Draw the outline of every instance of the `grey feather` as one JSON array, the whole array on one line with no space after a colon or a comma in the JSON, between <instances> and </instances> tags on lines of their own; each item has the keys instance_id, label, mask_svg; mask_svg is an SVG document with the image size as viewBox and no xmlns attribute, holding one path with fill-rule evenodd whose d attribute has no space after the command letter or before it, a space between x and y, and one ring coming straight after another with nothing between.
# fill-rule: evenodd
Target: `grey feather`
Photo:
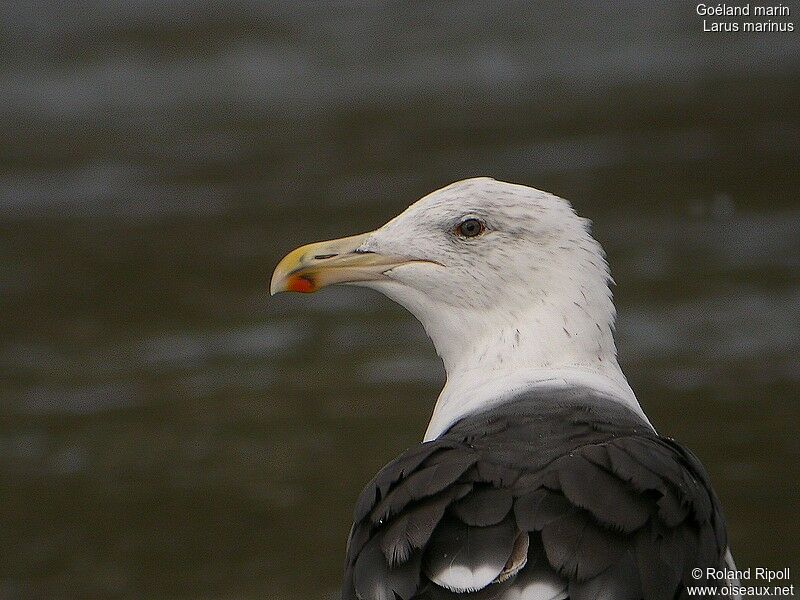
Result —
<instances>
[{"instance_id":1,"label":"grey feather","mask_svg":"<svg viewBox=\"0 0 800 600\"><path fill-rule=\"evenodd\" d=\"M405 562L414 550L418 550L425 545L444 514L446 508L454 500L467 494L472 488L470 484L453 485L447 490L437 495L413 505L402 512L384 531L381 542L381 548L390 566Z\"/></svg>"},{"instance_id":2,"label":"grey feather","mask_svg":"<svg viewBox=\"0 0 800 600\"><path fill-rule=\"evenodd\" d=\"M609 526L627 533L639 528L649 519L651 512L649 503L643 496L632 494L629 486L617 478L576 454L570 458L569 463L558 471L561 488L566 498L576 506L588 510L597 519Z\"/></svg>"},{"instance_id":3,"label":"grey feather","mask_svg":"<svg viewBox=\"0 0 800 600\"><path fill-rule=\"evenodd\" d=\"M505 518L512 507L513 499L511 491L506 488L483 487L475 490L470 494L453 505L453 511L456 516L467 525L478 526L487 526L496 524Z\"/></svg>"},{"instance_id":4,"label":"grey feather","mask_svg":"<svg viewBox=\"0 0 800 600\"><path fill-rule=\"evenodd\" d=\"M476 591L488 585L501 573L511 554L518 531L512 517L496 525L485 527L471 527L454 518L448 518L440 523L425 553L423 569L428 578L435 583L452 591Z\"/></svg>"},{"instance_id":5,"label":"grey feather","mask_svg":"<svg viewBox=\"0 0 800 600\"><path fill-rule=\"evenodd\" d=\"M383 555L379 548L381 536L376 534L365 547L356 561L353 573L353 581L355 593L359 600L397 600L398 596L402 600L408 600L413 597L418 587L420 574L421 554L417 552L408 560L402 564L391 568L384 559Z\"/></svg>"}]
</instances>

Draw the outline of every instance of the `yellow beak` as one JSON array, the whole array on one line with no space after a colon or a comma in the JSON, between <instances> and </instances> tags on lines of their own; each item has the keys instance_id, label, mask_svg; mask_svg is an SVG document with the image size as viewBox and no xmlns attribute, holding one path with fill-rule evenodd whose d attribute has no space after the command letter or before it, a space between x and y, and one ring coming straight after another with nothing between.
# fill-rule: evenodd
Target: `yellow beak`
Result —
<instances>
[{"instance_id":1,"label":"yellow beak","mask_svg":"<svg viewBox=\"0 0 800 600\"><path fill-rule=\"evenodd\" d=\"M386 271L415 260L408 257L390 256L372 252L358 252L359 248L373 232L365 234L305 245L290 252L279 262L273 274L270 287L271 295L286 291L306 293L314 292L326 286L339 283L353 283L378 280L383 278Z\"/></svg>"}]
</instances>

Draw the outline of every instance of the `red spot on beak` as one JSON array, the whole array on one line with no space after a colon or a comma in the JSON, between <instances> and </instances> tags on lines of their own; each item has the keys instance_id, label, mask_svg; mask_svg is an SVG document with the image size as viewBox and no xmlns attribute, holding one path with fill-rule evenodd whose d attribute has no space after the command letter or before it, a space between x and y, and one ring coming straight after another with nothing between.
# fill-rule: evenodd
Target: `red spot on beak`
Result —
<instances>
[{"instance_id":1,"label":"red spot on beak","mask_svg":"<svg viewBox=\"0 0 800 600\"><path fill-rule=\"evenodd\" d=\"M287 290L292 292L309 293L316 291L316 286L313 280L307 276L292 276L287 285Z\"/></svg>"}]
</instances>

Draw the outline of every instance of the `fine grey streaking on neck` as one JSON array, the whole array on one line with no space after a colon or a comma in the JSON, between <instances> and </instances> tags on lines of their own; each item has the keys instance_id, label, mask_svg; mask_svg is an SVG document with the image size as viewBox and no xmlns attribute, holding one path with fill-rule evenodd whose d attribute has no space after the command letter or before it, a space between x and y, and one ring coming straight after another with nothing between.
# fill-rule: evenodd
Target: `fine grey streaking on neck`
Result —
<instances>
[{"instance_id":1,"label":"fine grey streaking on neck","mask_svg":"<svg viewBox=\"0 0 800 600\"><path fill-rule=\"evenodd\" d=\"M439 437L463 417L491 409L513 400L523 394L534 391L545 394L567 389L590 390L613 402L618 402L630 408L652 429L651 425L621 371L618 377L613 374L601 373L582 367L567 367L563 368L534 368L511 372L505 370L473 371L469 375L448 380L438 399L423 441L430 441Z\"/></svg>"}]
</instances>

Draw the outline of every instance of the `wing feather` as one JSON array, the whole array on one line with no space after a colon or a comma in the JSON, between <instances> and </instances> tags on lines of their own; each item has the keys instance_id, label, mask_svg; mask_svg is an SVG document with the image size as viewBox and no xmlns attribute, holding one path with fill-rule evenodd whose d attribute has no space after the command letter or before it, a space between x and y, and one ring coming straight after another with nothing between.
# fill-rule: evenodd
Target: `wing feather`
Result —
<instances>
[{"instance_id":1,"label":"wing feather","mask_svg":"<svg viewBox=\"0 0 800 600\"><path fill-rule=\"evenodd\" d=\"M343 596L345 600L449 599L482 600L578 600L673 600L683 596L686 584L699 584L689 574L693 567L726 565L727 539L722 513L702 465L692 454L673 441L658 436L630 415L605 404L578 408L538 401L515 405L500 413L465 421L435 441L417 446L385 467L366 488L358 501L349 541Z\"/></svg>"}]
</instances>

